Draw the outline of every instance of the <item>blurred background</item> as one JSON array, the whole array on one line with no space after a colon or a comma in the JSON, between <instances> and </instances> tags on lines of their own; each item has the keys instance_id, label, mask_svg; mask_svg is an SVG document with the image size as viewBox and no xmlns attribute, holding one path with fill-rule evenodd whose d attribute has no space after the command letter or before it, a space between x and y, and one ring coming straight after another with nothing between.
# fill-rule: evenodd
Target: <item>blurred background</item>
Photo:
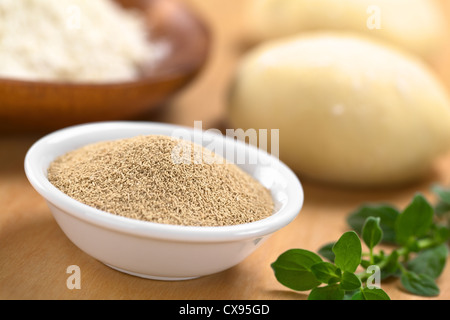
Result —
<instances>
[{"instance_id":1,"label":"blurred background","mask_svg":"<svg viewBox=\"0 0 450 320\"><path fill-rule=\"evenodd\" d=\"M417 149L420 160L432 166L433 171L422 180L411 182L398 188L391 185L372 190L366 186L350 190L334 184L322 184L304 178L301 169L297 171L305 189L305 204L299 219L272 240L261 253L255 255L236 269L200 281L170 284L149 282L121 277L112 271L105 271L69 243L53 221L45 203L30 186L23 172L23 161L28 148L43 135L59 128L78 123L107 120L157 121L190 126L196 121L202 121L203 129L214 128L224 130L233 126L230 120L230 98L236 83L238 68L248 53L269 41L302 34L312 30L345 30L385 42L385 46L397 46L417 63L431 75L433 86L437 80L436 96L446 96L450 89L450 2L446 0L224 0L119 0L122 5L142 10L147 26L157 41L167 41L171 50L156 64L142 68L137 79L115 83L79 83L15 79L0 76L0 222L0 268L5 276L0 278L0 296L10 294L5 288L14 288L13 296L35 298L73 297L84 298L124 297L149 298L256 298L300 298L284 293L273 277L268 264L285 249L299 247L314 250L327 241L335 240L347 228L345 216L363 202L386 201L403 207L418 190L428 195L431 182L450 185L450 154L445 152L438 158L428 149L415 148L417 139L409 141L404 155L405 159L411 158L409 151ZM90 290L74 293L57 286L65 280L66 274L58 275L58 270L67 266L73 257L95 279L88 284ZM0 42L12 35L20 42L20 35L5 33L6 9L18 0L0 0ZM430 117L442 124L449 118L448 100L442 98L444 107ZM442 297L450 297L448 286L450 270L447 266L441 279ZM386 284L392 291L391 298L412 298L395 284ZM434 108L425 101L419 106L425 115ZM5 66L6 54L0 51L0 69ZM423 140L423 145L434 145L436 139ZM29 5L38 0L21 0L25 5ZM27 26L31 35L35 20ZM98 43L101 36L95 36L91 43ZM290 119L293 113L283 113L285 119ZM389 167L389 157L381 167ZM45 284L41 283L42 275L46 276ZM30 47L32 57L36 47ZM416 130L410 125L408 133ZM41 12L45 18L49 12ZM381 29L376 27L381 20Z\"/></svg>"},{"instance_id":2,"label":"blurred background","mask_svg":"<svg viewBox=\"0 0 450 320\"><path fill-rule=\"evenodd\" d=\"M18 89L10 84L1 83L0 120L3 132L23 132L37 129L45 132L58 127L82 121L124 118L162 121L189 125L193 125L194 120L203 120L204 127L222 127L227 120L228 95L239 62L242 55L256 45L272 39L313 30L347 30L359 32L371 37L385 38L390 42L402 42L402 46L426 60L447 87L450 83L449 35L440 32L449 30L448 23L449 3L444 0L423 1L414 1L417 5L408 5L408 1L399 1L391 11L382 9L389 1L375 1L380 4L383 29L386 29L386 20L395 28L394 34L379 35L380 30L369 30L366 24L376 11L366 11L374 1L362 1L357 6L358 1L344 1L342 5L331 5L334 1L306 1L284 0L276 1L230 0L155 0L149 2L158 8L156 15L148 14L149 23L160 26L157 33L162 30L163 36L174 36L169 31L177 28L186 30L182 37L193 46L209 46L198 54L200 61L191 62L197 67L201 67L200 72L180 90L176 88L164 93L165 101L160 103L151 102L131 114L117 112L114 108L97 107L101 116L95 115L78 121L76 110L70 110L70 93L53 89L43 89L34 87L28 90L41 91L40 95L33 96L29 92L14 94ZM184 21L197 19L204 25L209 35L207 40L189 23L183 25ZM30 109L38 109L41 102L47 98L51 100L51 106L45 106L30 117ZM117 1L127 6L138 6L149 1ZM173 9L173 3L185 5L183 9ZM62 118L65 113L73 120L58 120L58 115ZM191 10L187 19L179 11ZM68 109L61 113L59 105L68 105ZM48 115L54 113L54 118L48 121ZM113 102L109 101L98 103L103 105ZM17 107L20 103L32 105ZM426 29L425 35L417 31ZM174 37L180 37L179 31ZM79 103L89 104L85 100ZM440 25L443 18L445 25ZM81 97L87 92L80 92ZM155 92L153 88L147 91ZM29 101L34 97L36 101ZM161 69L167 66L162 64ZM301 23L294 22L305 20Z\"/></svg>"},{"instance_id":3,"label":"blurred background","mask_svg":"<svg viewBox=\"0 0 450 320\"><path fill-rule=\"evenodd\" d=\"M203 119L208 126L217 126L222 119L226 119L227 113L227 95L230 83L235 72L235 68L242 54L258 43L253 37L253 32L250 27L249 16L253 1L249 0L236 1L218 0L183 0L198 12L206 21L211 31L213 41L211 54L206 67L201 76L191 84L187 90L179 95L160 119L172 119L177 122L188 124L192 124L194 119ZM450 87L450 36L439 39L441 46L427 61L449 89ZM446 29L450 30L448 24L450 20L450 4L444 0L438 0L434 2L445 17L447 24ZM420 12L413 12L413 19L419 19ZM408 9L403 9L404 14L408 15ZM368 14L362 18L369 18ZM280 3L289 1L280 0ZM329 14L333 14L331 8Z\"/></svg>"}]
</instances>

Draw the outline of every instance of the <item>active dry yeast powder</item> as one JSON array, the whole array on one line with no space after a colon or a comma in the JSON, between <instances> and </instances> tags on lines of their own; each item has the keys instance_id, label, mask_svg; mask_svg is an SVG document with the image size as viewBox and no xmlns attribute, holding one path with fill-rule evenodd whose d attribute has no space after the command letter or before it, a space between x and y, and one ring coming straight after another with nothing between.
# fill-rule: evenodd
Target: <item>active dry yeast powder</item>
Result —
<instances>
[{"instance_id":1,"label":"active dry yeast powder","mask_svg":"<svg viewBox=\"0 0 450 320\"><path fill-rule=\"evenodd\" d=\"M270 191L233 163L226 162L223 158L200 146L190 142L166 136L149 135L91 144L63 155L52 162L48 170L48 178L51 183L67 195L83 203L103 211L126 217L159 223L180 225L203 226L220 226L241 224L256 221L270 216L273 211L273 203ZM174 155L180 156L182 161L175 159ZM186 152L186 148L192 152Z\"/></svg>"}]
</instances>

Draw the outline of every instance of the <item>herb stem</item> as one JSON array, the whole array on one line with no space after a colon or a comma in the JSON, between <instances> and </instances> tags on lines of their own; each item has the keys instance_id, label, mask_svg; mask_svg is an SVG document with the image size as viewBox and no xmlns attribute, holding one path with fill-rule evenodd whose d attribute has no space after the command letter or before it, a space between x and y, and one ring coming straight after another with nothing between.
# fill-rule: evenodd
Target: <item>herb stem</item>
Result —
<instances>
[{"instance_id":1,"label":"herb stem","mask_svg":"<svg viewBox=\"0 0 450 320\"><path fill-rule=\"evenodd\" d=\"M370 248L369 253L369 260L371 265L375 264L374 263L374 261L373 248Z\"/></svg>"},{"instance_id":2,"label":"herb stem","mask_svg":"<svg viewBox=\"0 0 450 320\"><path fill-rule=\"evenodd\" d=\"M431 238L426 238L417 241L417 248L420 250L424 250L432 247L438 244ZM409 256L411 252L410 248L406 246L393 250L396 251L399 257L403 257L403 263L407 262L409 260ZM363 282L366 281L370 275L365 270L355 275ZM384 268L388 262L387 256L376 264L380 269L380 270ZM374 250L370 249L368 254L363 252L363 255L369 255L370 263L372 265L374 265L374 256L373 251ZM399 263L399 266L402 272L407 271L401 263Z\"/></svg>"},{"instance_id":3,"label":"herb stem","mask_svg":"<svg viewBox=\"0 0 450 320\"><path fill-rule=\"evenodd\" d=\"M368 274L366 271L366 270L363 271L359 273L354 274L360 279L361 283L365 282L367 279L369 275Z\"/></svg>"},{"instance_id":4,"label":"herb stem","mask_svg":"<svg viewBox=\"0 0 450 320\"><path fill-rule=\"evenodd\" d=\"M435 240L428 238L424 239L422 239L418 241L418 246L419 250L422 250L430 248L436 246L438 244Z\"/></svg>"},{"instance_id":5,"label":"herb stem","mask_svg":"<svg viewBox=\"0 0 450 320\"><path fill-rule=\"evenodd\" d=\"M398 265L400 270L402 273L403 274L407 273L408 272L406 268L404 267L402 263L399 263Z\"/></svg>"},{"instance_id":6,"label":"herb stem","mask_svg":"<svg viewBox=\"0 0 450 320\"><path fill-rule=\"evenodd\" d=\"M424 250L432 247L438 244L436 242L435 240L429 238L425 238L417 241L417 247L418 251ZM403 257L405 261L408 261L410 252L412 251L407 247L406 246L396 249L398 255Z\"/></svg>"}]
</instances>

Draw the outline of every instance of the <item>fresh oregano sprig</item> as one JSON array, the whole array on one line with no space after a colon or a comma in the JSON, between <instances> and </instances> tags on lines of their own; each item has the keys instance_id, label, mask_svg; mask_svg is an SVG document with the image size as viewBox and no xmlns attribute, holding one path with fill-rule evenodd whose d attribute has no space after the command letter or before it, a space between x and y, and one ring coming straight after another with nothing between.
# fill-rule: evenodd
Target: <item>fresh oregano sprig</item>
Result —
<instances>
[{"instance_id":1,"label":"fresh oregano sprig","mask_svg":"<svg viewBox=\"0 0 450 320\"><path fill-rule=\"evenodd\" d=\"M372 283L377 276L380 281L390 277L398 277L405 290L417 295L426 296L437 296L440 291L435 281L441 274L447 259L448 251L446 243L450 237L450 230L447 224L442 224L435 210L441 202L446 201L450 210L450 191L435 188L441 193L440 202L433 208L422 194L416 194L408 206L401 212L392 206L384 204L376 205L363 205L346 219L353 230L344 233L337 242L329 243L319 249L318 254L302 249L291 249L281 254L271 266L278 281L287 287L299 291L310 291L308 299L316 300L320 299L335 300L351 299L356 300L388 300L389 296L378 286ZM375 250L382 241L396 246L388 254L383 250ZM362 246L359 234L370 252L362 252Z\"/></svg>"},{"instance_id":2,"label":"fresh oregano sprig","mask_svg":"<svg viewBox=\"0 0 450 320\"><path fill-rule=\"evenodd\" d=\"M302 249L291 249L281 254L275 262L271 265L278 281L285 286L294 290L301 291L311 290L307 299L314 300L342 300L346 299L369 300L375 299L388 300L388 296L381 288L369 288L362 280L368 281L367 275L362 273L355 273L362 260L362 247L361 242L355 231L348 231L341 236L331 249L334 258L332 262L322 260L320 256L310 251Z\"/></svg>"},{"instance_id":3,"label":"fresh oregano sprig","mask_svg":"<svg viewBox=\"0 0 450 320\"><path fill-rule=\"evenodd\" d=\"M385 205L364 205L349 216L347 222L357 233L362 231L362 221L366 219L368 214L380 219L380 228L388 233L389 237L382 240L397 247L389 255L385 255L383 251L374 257L379 260L377 264L381 271L381 278L396 277L400 278L401 283L406 290L416 295L425 296L437 296L440 291L435 281L441 274L447 260L448 252L446 243L449 239L450 233L448 225L440 222L436 209L425 198L422 194L416 194L410 204L401 212L393 207Z\"/></svg>"},{"instance_id":4,"label":"fresh oregano sprig","mask_svg":"<svg viewBox=\"0 0 450 320\"><path fill-rule=\"evenodd\" d=\"M450 189L446 189L439 185L434 185L431 190L438 196L438 200L434 207L436 216L436 220L441 224L446 226L447 230L443 229L442 231L450 231Z\"/></svg>"}]
</instances>

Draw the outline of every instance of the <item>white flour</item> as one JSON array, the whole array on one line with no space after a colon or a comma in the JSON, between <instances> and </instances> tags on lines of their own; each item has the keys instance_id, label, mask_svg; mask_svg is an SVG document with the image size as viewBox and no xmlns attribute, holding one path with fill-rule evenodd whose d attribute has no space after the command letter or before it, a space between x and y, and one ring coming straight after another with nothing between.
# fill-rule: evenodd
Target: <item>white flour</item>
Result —
<instances>
[{"instance_id":1,"label":"white flour","mask_svg":"<svg viewBox=\"0 0 450 320\"><path fill-rule=\"evenodd\" d=\"M136 12L123 9L110 0L0 0L0 78L12 78L16 79L77 82L104 82L130 80L138 75L138 65L145 62L149 63L155 60L162 53L158 47L148 42L148 36L142 17Z\"/></svg>"}]
</instances>

